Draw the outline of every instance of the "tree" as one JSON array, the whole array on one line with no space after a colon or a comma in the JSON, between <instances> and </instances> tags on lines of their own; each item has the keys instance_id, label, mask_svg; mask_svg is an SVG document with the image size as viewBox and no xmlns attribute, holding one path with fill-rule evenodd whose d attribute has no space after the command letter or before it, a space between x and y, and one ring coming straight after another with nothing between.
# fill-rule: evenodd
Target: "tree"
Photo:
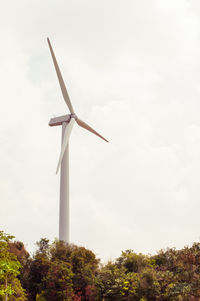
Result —
<instances>
[{"instance_id":1,"label":"tree","mask_svg":"<svg viewBox=\"0 0 200 301\"><path fill-rule=\"evenodd\" d=\"M26 298L24 289L23 289L19 280L16 276L20 274L20 268L22 267L16 256L9 251L9 242L15 237L10 235L6 234L2 231L0 231L0 295L2 300L8 300L8 296L16 296L17 293L20 296L21 300L27 300Z\"/></svg>"},{"instance_id":2,"label":"tree","mask_svg":"<svg viewBox=\"0 0 200 301\"><path fill-rule=\"evenodd\" d=\"M116 264L120 269L120 267L124 267L126 271L126 273L128 273L132 272L137 273L141 271L146 267L154 267L155 265L155 260L149 256L141 254L137 254L131 250L126 250L124 253L123 251L120 257L116 259Z\"/></svg>"},{"instance_id":3,"label":"tree","mask_svg":"<svg viewBox=\"0 0 200 301\"><path fill-rule=\"evenodd\" d=\"M27 261L30 257L29 253L27 251L24 246L23 242L19 241L10 241L8 242L9 252L10 252L16 255L17 259L21 264L23 266L25 266L27 262Z\"/></svg>"},{"instance_id":4,"label":"tree","mask_svg":"<svg viewBox=\"0 0 200 301\"><path fill-rule=\"evenodd\" d=\"M55 240L53 244L50 245L48 240L43 238L37 244L38 249L36 251L29 265L26 288L29 295L29 300L72 300L76 301L83 300L95 300L93 298L95 290L95 277L97 274L99 265L99 261L93 252L82 247L80 247Z\"/></svg>"},{"instance_id":5,"label":"tree","mask_svg":"<svg viewBox=\"0 0 200 301\"><path fill-rule=\"evenodd\" d=\"M59 301L71 301L73 297L74 293L73 292L73 281L72 283L73 274L71 270L71 265L68 263L63 261L57 260L50 262L50 266L47 274L43 281L45 284L45 288L43 292L42 291L42 295L46 300Z\"/></svg>"},{"instance_id":6,"label":"tree","mask_svg":"<svg viewBox=\"0 0 200 301\"><path fill-rule=\"evenodd\" d=\"M104 300L111 300L115 301L128 300L124 298L127 297L127 292L129 288L129 281L127 281L126 271L124 267L120 267L119 269L115 263L109 262L103 267L102 267L98 274L96 278L96 284L98 292L99 293L98 300L102 300L104 297Z\"/></svg>"},{"instance_id":7,"label":"tree","mask_svg":"<svg viewBox=\"0 0 200 301\"><path fill-rule=\"evenodd\" d=\"M50 246L49 244L49 240L45 238L42 238L39 242L35 242L38 248L32 259L29 262L27 268L26 279L23 279L24 284L25 282L25 287L28 293L30 301L35 300L36 300L36 296L41 294L41 293L45 288L45 283L44 279L45 279L48 273L50 266L51 261L50 259L49 250Z\"/></svg>"},{"instance_id":8,"label":"tree","mask_svg":"<svg viewBox=\"0 0 200 301\"><path fill-rule=\"evenodd\" d=\"M72 282L73 280L73 287L75 294L82 296L83 300L88 300L87 293L88 295L89 290L92 291L95 283L95 277L97 274L99 266L99 261L93 252L83 247L79 247L71 244L66 244L62 241L56 241L52 245L50 249L51 261L58 260L66 262L70 264L73 275Z\"/></svg>"}]
</instances>

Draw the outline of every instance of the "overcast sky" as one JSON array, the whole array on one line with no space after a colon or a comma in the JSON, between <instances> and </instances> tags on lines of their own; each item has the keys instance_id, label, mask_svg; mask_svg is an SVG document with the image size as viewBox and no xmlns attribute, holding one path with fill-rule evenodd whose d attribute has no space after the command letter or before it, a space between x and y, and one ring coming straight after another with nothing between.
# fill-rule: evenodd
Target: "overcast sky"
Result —
<instances>
[{"instance_id":1,"label":"overcast sky","mask_svg":"<svg viewBox=\"0 0 200 301\"><path fill-rule=\"evenodd\" d=\"M42 237L47 237L52 241L58 234L59 192L59 177L55 173L60 150L61 127L48 127L49 118L69 113L62 96L46 40L47 36L50 38L66 84L73 106L78 116L89 124L109 140L109 144L75 125L70 142L70 174L71 242L92 249L98 257L104 260L117 258L122 250L131 249L137 252L149 253L153 254L161 248L172 247L180 248L200 240L200 35L200 0L28 0L0 0L0 34L1 38L0 55L1 108L0 127L0 198L1 202L0 219L0 228L23 242L29 251L34 251L34 243Z\"/></svg>"}]
</instances>

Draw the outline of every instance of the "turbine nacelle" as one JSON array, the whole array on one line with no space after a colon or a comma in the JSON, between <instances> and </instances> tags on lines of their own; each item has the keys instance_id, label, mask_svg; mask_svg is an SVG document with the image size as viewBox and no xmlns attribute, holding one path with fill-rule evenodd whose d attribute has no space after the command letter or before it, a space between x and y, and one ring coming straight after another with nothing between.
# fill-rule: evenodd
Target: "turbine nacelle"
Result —
<instances>
[{"instance_id":1,"label":"turbine nacelle","mask_svg":"<svg viewBox=\"0 0 200 301\"><path fill-rule=\"evenodd\" d=\"M58 126L62 125L63 122L69 123L72 117L73 118L76 120L78 119L77 115L75 114L66 114L68 115L64 115L57 117L51 118L49 122L49 126Z\"/></svg>"},{"instance_id":2,"label":"turbine nacelle","mask_svg":"<svg viewBox=\"0 0 200 301\"><path fill-rule=\"evenodd\" d=\"M70 121L71 117L71 116L69 113L68 115L58 116L60 117L51 118L49 122L49 126L57 126L62 125L63 121L64 122L68 123Z\"/></svg>"}]
</instances>

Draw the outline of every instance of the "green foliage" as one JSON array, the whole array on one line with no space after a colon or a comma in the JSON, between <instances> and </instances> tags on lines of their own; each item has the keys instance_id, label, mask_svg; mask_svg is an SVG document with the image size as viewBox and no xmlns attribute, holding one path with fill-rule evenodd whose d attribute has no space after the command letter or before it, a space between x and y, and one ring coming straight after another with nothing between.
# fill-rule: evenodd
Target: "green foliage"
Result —
<instances>
[{"instance_id":1,"label":"green foliage","mask_svg":"<svg viewBox=\"0 0 200 301\"><path fill-rule=\"evenodd\" d=\"M99 292L99 299L97 300L102 300L103 297L106 300L136 300L137 295L137 291L139 279L137 274L135 273L127 273L127 271L124 267L120 267L120 268L114 263L109 262L109 263L102 268L99 272L98 276L97 277L97 285L100 289Z\"/></svg>"},{"instance_id":2,"label":"green foliage","mask_svg":"<svg viewBox=\"0 0 200 301\"><path fill-rule=\"evenodd\" d=\"M28 273L24 275L26 279L22 279L29 296L29 300L72 300L89 300L94 294L95 288L94 284L99 265L99 260L97 260L93 252L82 247L66 244L62 241L58 241L56 240L50 245L48 240L43 238L36 244L38 248L35 254L28 265Z\"/></svg>"},{"instance_id":3,"label":"green foliage","mask_svg":"<svg viewBox=\"0 0 200 301\"><path fill-rule=\"evenodd\" d=\"M99 260L98 260L93 252L83 247L79 247L74 245L66 244L62 241L56 241L52 245L50 249L50 256L52 261L57 260L66 262L70 264L73 275L72 281L75 294L82 296L82 298L86 298L86 290L89 286L93 285L95 281L95 277L97 273L99 264Z\"/></svg>"},{"instance_id":4,"label":"green foliage","mask_svg":"<svg viewBox=\"0 0 200 301\"><path fill-rule=\"evenodd\" d=\"M24 289L23 289L19 280L17 277L20 273L20 268L22 268L22 266L15 255L14 254L10 252L9 247L10 240L14 238L13 236L6 234L2 231L0 231L0 298L1 298L9 296L9 300L16 300L16 296L18 296L18 300L27 300L26 297Z\"/></svg>"},{"instance_id":5,"label":"green foliage","mask_svg":"<svg viewBox=\"0 0 200 301\"><path fill-rule=\"evenodd\" d=\"M72 300L73 292L73 284L72 279L74 275L73 274L71 270L71 265L68 263L63 261L57 260L56 260L51 263L50 267L46 276L43 280L44 283L45 281L45 289L43 292L43 297L47 300L64 301L68 301Z\"/></svg>"},{"instance_id":6,"label":"green foliage","mask_svg":"<svg viewBox=\"0 0 200 301\"><path fill-rule=\"evenodd\" d=\"M116 261L117 266L119 267L123 267L126 269L126 273L128 273L132 272L137 273L141 271L145 266L154 267L155 265L155 260L152 258L148 256L141 254L142 253L138 254L135 253L131 250L127 250L124 252L122 252L122 254Z\"/></svg>"},{"instance_id":7,"label":"green foliage","mask_svg":"<svg viewBox=\"0 0 200 301\"><path fill-rule=\"evenodd\" d=\"M36 299L36 295L41 293L45 286L45 284L43 280L47 275L48 271L50 267L50 263L49 257L47 253L42 251L42 252L37 251L30 262L29 263L27 267L27 271L25 275L24 274L25 278L22 282L25 284L25 287L28 293L29 297L30 300L34 300Z\"/></svg>"},{"instance_id":8,"label":"green foliage","mask_svg":"<svg viewBox=\"0 0 200 301\"><path fill-rule=\"evenodd\" d=\"M137 254L130 250L125 251L114 263L109 263L101 268L97 276L96 287L98 287L98 300L122 300L129 300L142 301L140 300L152 301L156 300L171 301L179 300L190 301L200 300L200 244L195 244L190 248L186 247L183 249L178 251L174 249L161 250L157 255L152 256L148 256L141 254Z\"/></svg>"},{"instance_id":9,"label":"green foliage","mask_svg":"<svg viewBox=\"0 0 200 301\"><path fill-rule=\"evenodd\" d=\"M27 299L27 295L25 289L22 288L20 280L17 278L16 278L12 281L12 285L14 292L14 294L9 297L9 301L13 301L17 300L22 301L26 301Z\"/></svg>"},{"instance_id":10,"label":"green foliage","mask_svg":"<svg viewBox=\"0 0 200 301\"><path fill-rule=\"evenodd\" d=\"M113 262L109 262L102 266L94 253L87 249L55 240L51 245L45 237L37 243L37 250L31 258L21 242L12 242L13 237L5 234L1 231L0 234L0 300L5 300L5 295L7 295L9 301L20 300L22 301L27 300L25 291L20 284L22 283L27 292L29 301L45 301L49 300L54 301L117 301L195 301L200 300L200 243L196 243L191 247L186 247L181 250L172 249L162 250L153 256L141 254L137 254L131 250L126 250Z\"/></svg>"},{"instance_id":11,"label":"green foliage","mask_svg":"<svg viewBox=\"0 0 200 301\"><path fill-rule=\"evenodd\" d=\"M126 282L126 278L125 269L121 268L118 268L114 263L110 262L100 270L96 278L96 284L98 288L99 294L99 299L104 298L104 300L111 300L115 301L119 300L126 295L126 292L128 288L128 282Z\"/></svg>"}]
</instances>

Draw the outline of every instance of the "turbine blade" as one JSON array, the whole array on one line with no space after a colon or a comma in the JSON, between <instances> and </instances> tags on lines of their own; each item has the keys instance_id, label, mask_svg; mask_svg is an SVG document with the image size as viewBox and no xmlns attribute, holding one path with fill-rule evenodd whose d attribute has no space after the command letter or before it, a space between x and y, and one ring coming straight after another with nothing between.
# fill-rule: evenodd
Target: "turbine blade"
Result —
<instances>
[{"instance_id":1,"label":"turbine blade","mask_svg":"<svg viewBox=\"0 0 200 301\"><path fill-rule=\"evenodd\" d=\"M80 127L82 127L96 135L102 139L107 142L110 142L107 140L102 136L98 133L96 131L83 121L79 119L76 120L76 121Z\"/></svg>"},{"instance_id":2,"label":"turbine blade","mask_svg":"<svg viewBox=\"0 0 200 301\"><path fill-rule=\"evenodd\" d=\"M47 38L48 43L52 57L54 64L57 75L61 89L63 97L68 107L71 114L74 114L74 110L71 103L67 90L65 86L65 84L62 77L61 72L58 65L56 58L51 45L49 38Z\"/></svg>"},{"instance_id":3,"label":"turbine blade","mask_svg":"<svg viewBox=\"0 0 200 301\"><path fill-rule=\"evenodd\" d=\"M64 134L62 143L61 152L59 157L58 166L57 164L56 174L58 173L63 157L69 140L69 138L71 134L72 129L75 122L75 120L76 119L72 118L71 119L67 126L66 126Z\"/></svg>"}]
</instances>

